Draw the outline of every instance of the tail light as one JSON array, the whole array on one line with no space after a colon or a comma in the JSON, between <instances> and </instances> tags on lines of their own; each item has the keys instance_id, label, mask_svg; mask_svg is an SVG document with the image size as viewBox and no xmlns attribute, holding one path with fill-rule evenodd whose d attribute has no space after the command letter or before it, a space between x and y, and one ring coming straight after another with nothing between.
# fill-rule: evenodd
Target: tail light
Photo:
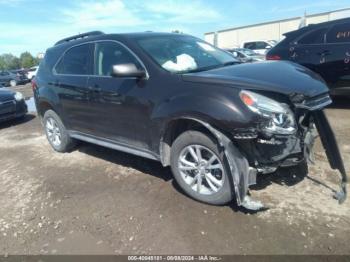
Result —
<instances>
[{"instance_id":1,"label":"tail light","mask_svg":"<svg viewBox=\"0 0 350 262\"><path fill-rule=\"evenodd\" d=\"M34 78L31 82L33 93L37 88L37 84Z\"/></svg>"},{"instance_id":2,"label":"tail light","mask_svg":"<svg viewBox=\"0 0 350 262\"><path fill-rule=\"evenodd\" d=\"M281 57L278 55L266 55L266 60L281 60Z\"/></svg>"}]
</instances>

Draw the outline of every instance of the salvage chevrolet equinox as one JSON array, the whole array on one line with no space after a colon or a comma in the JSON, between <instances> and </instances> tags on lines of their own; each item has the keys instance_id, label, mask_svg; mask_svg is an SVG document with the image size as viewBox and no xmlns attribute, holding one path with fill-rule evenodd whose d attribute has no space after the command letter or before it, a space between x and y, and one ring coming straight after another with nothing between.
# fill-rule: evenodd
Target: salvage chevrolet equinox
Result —
<instances>
[{"instance_id":1,"label":"salvage chevrolet equinox","mask_svg":"<svg viewBox=\"0 0 350 262\"><path fill-rule=\"evenodd\" d=\"M165 166L170 166L175 179L182 189L194 199L211 204L222 205L234 199L239 206L255 210L264 207L261 203L250 198L248 191L249 186L255 184L257 174L274 172L277 168L296 165L306 160L312 160L312 147L318 130L331 166L342 174L341 189L335 196L341 204L346 198L346 173L333 132L322 109L331 103L326 84L318 75L304 67L290 62L273 61L250 64L240 64L229 54L197 38L188 35L150 32L126 34L106 34L96 31L64 38L48 49L33 84L36 105L50 144L58 152L71 151L77 139L159 161Z\"/></svg>"}]
</instances>

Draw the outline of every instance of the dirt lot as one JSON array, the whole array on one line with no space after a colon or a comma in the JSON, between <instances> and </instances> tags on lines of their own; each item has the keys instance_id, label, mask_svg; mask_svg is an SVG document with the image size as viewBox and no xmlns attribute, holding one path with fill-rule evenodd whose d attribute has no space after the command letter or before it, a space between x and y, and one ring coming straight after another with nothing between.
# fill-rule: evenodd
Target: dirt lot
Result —
<instances>
[{"instance_id":1,"label":"dirt lot","mask_svg":"<svg viewBox=\"0 0 350 262\"><path fill-rule=\"evenodd\" d=\"M333 190L337 189L338 176L328 166L325 156L318 142L316 155L317 161L316 166L310 167L308 177L302 179L303 169L282 170L274 174L260 177L258 186L251 190L253 197L260 199L271 208L267 211L251 214L243 212L233 205L221 207L210 206L196 202L184 195L172 179L170 170L162 168L159 163L88 144L82 144L72 153L60 154L53 151L46 140L38 118L32 112L22 121L14 121L0 125L0 254L205 254L350 254L350 200L340 206L332 197ZM350 156L350 107L343 101L337 101L336 106L326 111L335 130L348 172ZM30 96L29 86L16 88Z\"/></svg>"}]
</instances>

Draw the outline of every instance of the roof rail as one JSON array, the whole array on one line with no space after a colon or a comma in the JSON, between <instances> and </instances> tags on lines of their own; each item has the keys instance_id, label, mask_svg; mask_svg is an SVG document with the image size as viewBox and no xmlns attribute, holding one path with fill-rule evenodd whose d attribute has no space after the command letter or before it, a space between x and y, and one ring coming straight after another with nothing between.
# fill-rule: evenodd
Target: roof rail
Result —
<instances>
[{"instance_id":1,"label":"roof rail","mask_svg":"<svg viewBox=\"0 0 350 262\"><path fill-rule=\"evenodd\" d=\"M104 34L103 32L99 31L93 31L89 32L80 34L65 38L55 43L55 46L61 44L71 41L80 39L85 38L92 36L100 35Z\"/></svg>"}]
</instances>

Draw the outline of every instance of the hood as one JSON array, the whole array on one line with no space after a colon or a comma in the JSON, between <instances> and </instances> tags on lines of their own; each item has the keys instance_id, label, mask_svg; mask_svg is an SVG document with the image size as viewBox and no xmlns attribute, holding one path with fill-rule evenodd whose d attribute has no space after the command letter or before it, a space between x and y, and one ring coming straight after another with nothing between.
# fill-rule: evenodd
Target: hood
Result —
<instances>
[{"instance_id":1,"label":"hood","mask_svg":"<svg viewBox=\"0 0 350 262\"><path fill-rule=\"evenodd\" d=\"M211 70L200 72L185 74L182 76L184 81L196 82L210 84L218 84L236 87L242 89L257 90L274 92L286 95L298 94L302 94L306 97L313 97L328 92L328 88L324 81L319 75L304 67L294 63L286 61L267 61L265 62L261 62L246 64L241 64L219 68Z\"/></svg>"},{"instance_id":2,"label":"hood","mask_svg":"<svg viewBox=\"0 0 350 262\"><path fill-rule=\"evenodd\" d=\"M0 89L0 102L8 101L9 100L13 100L14 98L15 92L12 91L7 89L1 88Z\"/></svg>"}]
</instances>

